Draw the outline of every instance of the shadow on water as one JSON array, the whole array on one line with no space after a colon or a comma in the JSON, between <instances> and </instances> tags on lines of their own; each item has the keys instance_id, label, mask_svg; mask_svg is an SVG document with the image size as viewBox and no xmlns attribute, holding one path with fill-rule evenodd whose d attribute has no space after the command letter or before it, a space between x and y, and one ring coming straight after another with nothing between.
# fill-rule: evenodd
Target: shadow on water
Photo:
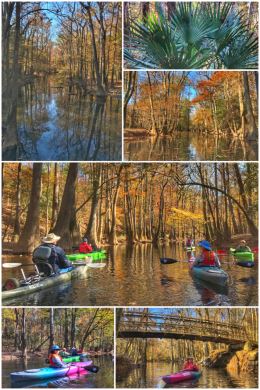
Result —
<instances>
[{"instance_id":1,"label":"shadow on water","mask_svg":"<svg viewBox=\"0 0 260 390\"><path fill-rule=\"evenodd\" d=\"M258 259L254 268L246 268L224 263L233 261L231 257L227 256L223 260L223 267L229 276L228 288L223 288L209 284L192 277L189 270L189 264L179 262L174 264L164 265L160 263L160 257L170 257L182 260L186 259L186 254L181 246L168 245L156 247L151 244L142 244L131 246L119 245L109 249L105 268L99 269L88 269L86 278L77 280L30 295L4 302L9 305L41 305L45 306L60 305L79 305L86 306L115 305L166 306L198 306L202 305L209 306L252 306L257 305L258 299ZM8 277L21 277L19 269L11 270L3 269L3 283ZM27 257L19 257L19 262L31 263L31 259ZM7 256L4 260L16 262L18 257Z\"/></svg>"},{"instance_id":2,"label":"shadow on water","mask_svg":"<svg viewBox=\"0 0 260 390\"><path fill-rule=\"evenodd\" d=\"M111 356L100 356L96 358L90 357L94 364L100 366L99 372L95 374L93 373L87 372L56 379L54 378L48 380L38 381L21 382L11 383L9 375L12 372L42 367L47 366L44 362L44 358L35 356L32 360L24 360L2 361L2 382L3 388L7 388L11 387L16 388L44 388L48 387L55 388L113 388L114 384L114 364Z\"/></svg>"},{"instance_id":3,"label":"shadow on water","mask_svg":"<svg viewBox=\"0 0 260 390\"><path fill-rule=\"evenodd\" d=\"M252 161L257 161L258 156L257 149L257 143L253 142L247 143L241 140L226 138L219 138L212 135L205 135L197 134L193 132L184 131L182 132L177 132L175 137L154 137L139 139L126 139L124 143L124 156L126 160L141 161L179 161L217 160L219 161L224 160L237 161L235 160Z\"/></svg>"},{"instance_id":4,"label":"shadow on water","mask_svg":"<svg viewBox=\"0 0 260 390\"><path fill-rule=\"evenodd\" d=\"M14 123L9 123L4 132L6 136L14 138L11 147L3 148L3 160L28 160L41 161L56 160L60 161L83 160L87 161L112 160L121 160L121 99L115 96L99 97L85 93L80 87L67 85L65 80L59 79L57 75L44 78L40 78L22 87L18 98L17 109L17 114L13 119Z\"/></svg>"},{"instance_id":5,"label":"shadow on water","mask_svg":"<svg viewBox=\"0 0 260 390\"><path fill-rule=\"evenodd\" d=\"M234 375L228 372L224 369L214 369L202 368L202 376L197 380L181 382L173 385L166 385L163 381L161 377L168 374L179 371L182 367L178 364L174 364L166 362L154 362L152 363L148 363L144 366L140 368L135 368L129 372L127 376L123 377L117 377L117 387L126 388L257 388L257 374L247 373L243 372L243 373Z\"/></svg>"}]
</instances>

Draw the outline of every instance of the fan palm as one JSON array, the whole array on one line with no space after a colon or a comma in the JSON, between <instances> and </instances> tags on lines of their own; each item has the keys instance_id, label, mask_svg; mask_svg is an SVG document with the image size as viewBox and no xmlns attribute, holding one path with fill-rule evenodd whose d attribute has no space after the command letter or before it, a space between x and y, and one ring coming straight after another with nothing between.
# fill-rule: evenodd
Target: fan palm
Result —
<instances>
[{"instance_id":1,"label":"fan palm","mask_svg":"<svg viewBox=\"0 0 260 390\"><path fill-rule=\"evenodd\" d=\"M169 18L166 17L160 4L156 2L156 13L152 13L143 21L132 21L130 33L125 36L126 47L125 52L125 60L130 67L135 69L146 68L152 69L159 68L170 69L219 68L230 68L237 69L242 68L253 69L257 67L258 39L250 32L246 23L243 12L236 11L232 3L203 3L196 3L176 3L176 8Z\"/></svg>"}]
</instances>

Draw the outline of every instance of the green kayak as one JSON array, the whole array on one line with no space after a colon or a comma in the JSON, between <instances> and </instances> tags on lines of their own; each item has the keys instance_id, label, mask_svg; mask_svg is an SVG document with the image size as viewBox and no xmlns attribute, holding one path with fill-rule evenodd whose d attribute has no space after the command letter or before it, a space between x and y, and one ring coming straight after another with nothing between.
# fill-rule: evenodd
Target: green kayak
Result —
<instances>
[{"instance_id":1,"label":"green kayak","mask_svg":"<svg viewBox=\"0 0 260 390\"><path fill-rule=\"evenodd\" d=\"M246 261L244 262L250 262L248 261L254 262L254 253L252 252L235 252L235 249L231 248L230 247L230 251L237 261L238 260L240 262Z\"/></svg>"},{"instance_id":2,"label":"green kayak","mask_svg":"<svg viewBox=\"0 0 260 390\"><path fill-rule=\"evenodd\" d=\"M82 360L83 358L87 356L87 354L80 354L82 355L73 356L69 356L62 358L63 362L67 363L74 362L78 362Z\"/></svg>"},{"instance_id":3,"label":"green kayak","mask_svg":"<svg viewBox=\"0 0 260 390\"><path fill-rule=\"evenodd\" d=\"M94 260L100 259L104 259L106 256L106 251L104 250L100 250L102 251L96 251L89 253L86 254L82 253L69 254L65 256L71 261L80 260L82 260L86 259L86 257L90 258Z\"/></svg>"}]
</instances>

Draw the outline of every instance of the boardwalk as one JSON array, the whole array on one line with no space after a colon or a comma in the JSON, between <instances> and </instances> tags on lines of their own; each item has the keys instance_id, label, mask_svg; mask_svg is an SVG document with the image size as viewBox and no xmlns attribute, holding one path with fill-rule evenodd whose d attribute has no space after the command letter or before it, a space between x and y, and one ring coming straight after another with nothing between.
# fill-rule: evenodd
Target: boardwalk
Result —
<instances>
[{"instance_id":1,"label":"boardwalk","mask_svg":"<svg viewBox=\"0 0 260 390\"><path fill-rule=\"evenodd\" d=\"M191 317L183 317L175 315L146 313L135 311L125 311L121 319L118 333L118 337L123 338L167 338L192 340L209 341L218 343L233 344L245 343L248 339L246 329L239 324L230 325L224 322L213 322Z\"/></svg>"}]
</instances>

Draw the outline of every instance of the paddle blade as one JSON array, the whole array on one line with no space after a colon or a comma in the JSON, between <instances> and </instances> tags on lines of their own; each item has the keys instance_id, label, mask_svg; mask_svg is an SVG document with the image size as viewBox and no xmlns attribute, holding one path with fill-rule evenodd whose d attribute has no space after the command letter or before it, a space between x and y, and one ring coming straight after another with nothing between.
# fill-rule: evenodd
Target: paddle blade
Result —
<instances>
[{"instance_id":1,"label":"paddle blade","mask_svg":"<svg viewBox=\"0 0 260 390\"><path fill-rule=\"evenodd\" d=\"M3 268L11 269L12 268L16 268L22 266L22 263L4 263L2 264Z\"/></svg>"},{"instance_id":2,"label":"paddle blade","mask_svg":"<svg viewBox=\"0 0 260 390\"><path fill-rule=\"evenodd\" d=\"M95 365L90 365L92 366L85 366L84 369L88 371L93 373L97 373L99 371L99 367Z\"/></svg>"},{"instance_id":3,"label":"paddle blade","mask_svg":"<svg viewBox=\"0 0 260 390\"><path fill-rule=\"evenodd\" d=\"M161 264L165 264L163 265L169 264L173 264L177 262L178 262L178 260L170 258L160 258L160 260Z\"/></svg>"},{"instance_id":4,"label":"paddle blade","mask_svg":"<svg viewBox=\"0 0 260 390\"><path fill-rule=\"evenodd\" d=\"M90 268L102 268L106 266L106 263L90 263L86 265Z\"/></svg>"}]
</instances>

